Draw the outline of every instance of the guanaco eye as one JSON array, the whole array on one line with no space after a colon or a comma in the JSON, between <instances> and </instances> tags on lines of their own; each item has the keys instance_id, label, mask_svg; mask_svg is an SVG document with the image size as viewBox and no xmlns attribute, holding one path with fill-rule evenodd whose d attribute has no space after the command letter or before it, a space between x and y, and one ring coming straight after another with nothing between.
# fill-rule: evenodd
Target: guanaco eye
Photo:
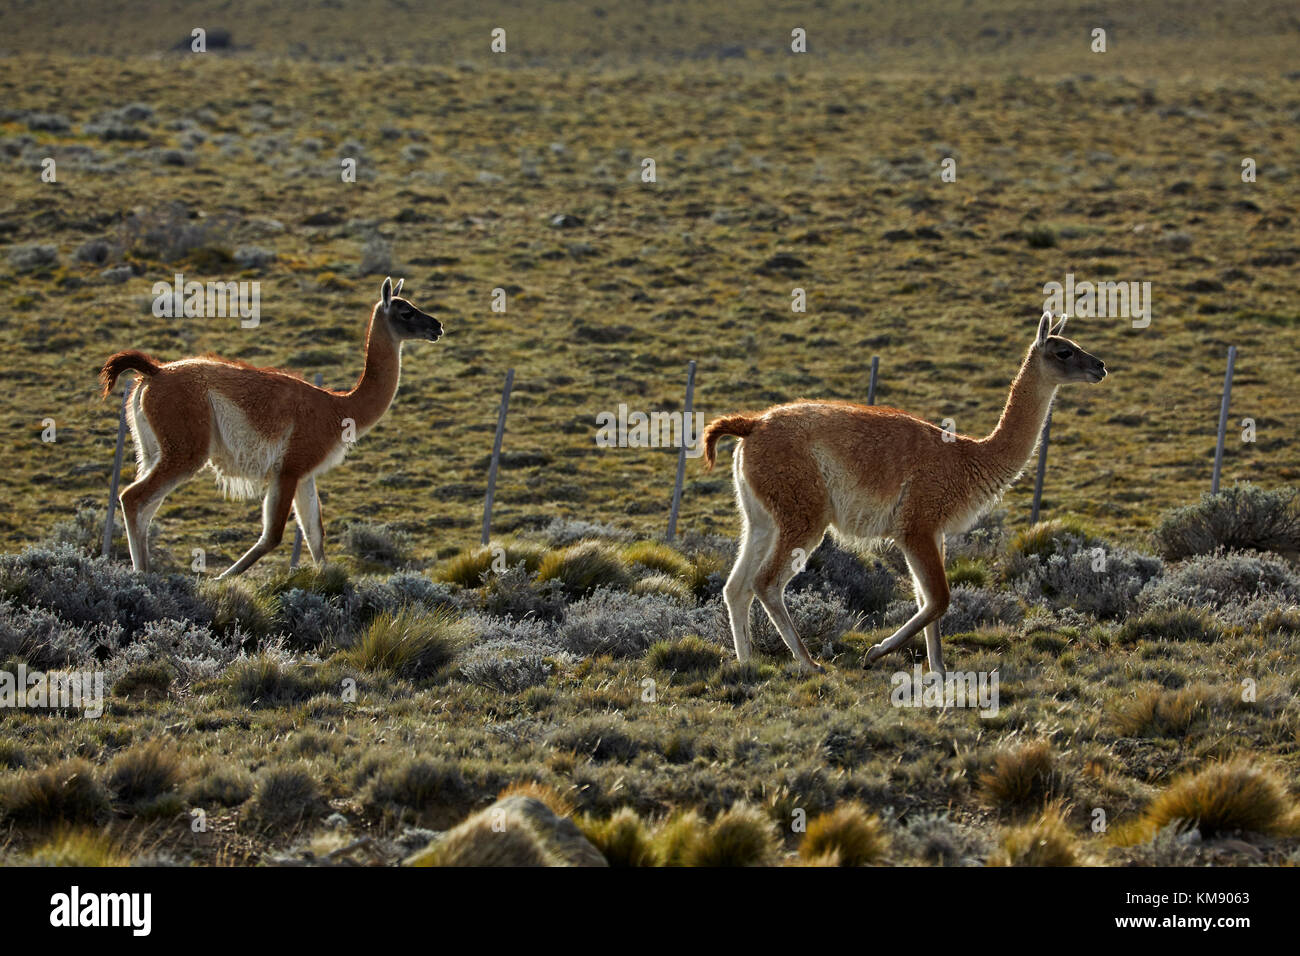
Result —
<instances>
[{"instance_id":1,"label":"guanaco eye","mask_svg":"<svg viewBox=\"0 0 1300 956\"><path fill-rule=\"evenodd\" d=\"M1060 359L1064 360L1072 356L1074 350L1067 348L1063 348L1056 351L1056 356Z\"/></svg>"}]
</instances>

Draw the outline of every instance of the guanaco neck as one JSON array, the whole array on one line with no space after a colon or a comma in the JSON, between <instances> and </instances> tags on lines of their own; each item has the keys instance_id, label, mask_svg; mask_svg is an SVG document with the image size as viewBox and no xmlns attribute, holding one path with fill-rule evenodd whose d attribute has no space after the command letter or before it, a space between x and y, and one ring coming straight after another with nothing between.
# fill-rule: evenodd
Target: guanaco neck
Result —
<instances>
[{"instance_id":1,"label":"guanaco neck","mask_svg":"<svg viewBox=\"0 0 1300 956\"><path fill-rule=\"evenodd\" d=\"M393 400L399 383L401 363L400 344L391 333L376 307L367 326L364 367L360 379L354 388L340 396L343 418L352 418L358 432L364 432L374 425L385 413Z\"/></svg>"},{"instance_id":2,"label":"guanaco neck","mask_svg":"<svg viewBox=\"0 0 1300 956\"><path fill-rule=\"evenodd\" d=\"M1034 453L1058 386L1044 380L1032 347L1012 384L1000 421L990 435L979 442L989 471L1000 483L1009 483L1017 477Z\"/></svg>"}]
</instances>

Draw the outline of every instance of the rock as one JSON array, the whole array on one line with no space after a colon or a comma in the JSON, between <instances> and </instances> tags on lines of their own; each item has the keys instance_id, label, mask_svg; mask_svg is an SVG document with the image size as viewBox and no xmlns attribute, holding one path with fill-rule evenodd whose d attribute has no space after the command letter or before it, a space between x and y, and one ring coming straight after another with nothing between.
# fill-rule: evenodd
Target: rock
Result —
<instances>
[{"instance_id":1,"label":"rock","mask_svg":"<svg viewBox=\"0 0 1300 956\"><path fill-rule=\"evenodd\" d=\"M521 795L514 795L502 799L459 824L404 861L405 866L608 866L607 861L569 818L558 816L539 800Z\"/></svg>"},{"instance_id":2,"label":"rock","mask_svg":"<svg viewBox=\"0 0 1300 956\"><path fill-rule=\"evenodd\" d=\"M579 217L568 214L557 214L551 218L549 225L553 228L574 228L584 225L584 221Z\"/></svg>"}]
</instances>

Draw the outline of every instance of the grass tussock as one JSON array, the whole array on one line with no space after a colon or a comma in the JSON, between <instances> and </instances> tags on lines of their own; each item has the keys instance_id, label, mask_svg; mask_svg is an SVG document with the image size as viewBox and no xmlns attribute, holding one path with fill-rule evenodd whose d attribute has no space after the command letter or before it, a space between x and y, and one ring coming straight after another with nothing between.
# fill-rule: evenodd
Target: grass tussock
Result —
<instances>
[{"instance_id":1,"label":"grass tussock","mask_svg":"<svg viewBox=\"0 0 1300 956\"><path fill-rule=\"evenodd\" d=\"M1126 619L1116 632L1116 639L1123 644L1133 644L1143 641L1167 641L1213 643L1223 638L1225 632L1208 610L1178 606L1161 606Z\"/></svg>"},{"instance_id":2,"label":"grass tussock","mask_svg":"<svg viewBox=\"0 0 1300 956\"><path fill-rule=\"evenodd\" d=\"M258 777L253 797L245 807L244 819L255 827L264 830L293 830L322 815L327 805L314 777L305 766L290 765L267 767Z\"/></svg>"},{"instance_id":3,"label":"grass tussock","mask_svg":"<svg viewBox=\"0 0 1300 956\"><path fill-rule=\"evenodd\" d=\"M1009 552L1014 557L1040 556L1046 559L1057 552L1066 538L1080 538L1086 541L1094 540L1094 536L1089 526L1080 519L1072 516L1067 516L1038 522L1030 527L1015 534L1009 544Z\"/></svg>"},{"instance_id":4,"label":"grass tussock","mask_svg":"<svg viewBox=\"0 0 1300 956\"><path fill-rule=\"evenodd\" d=\"M114 682L111 691L114 696L136 700L160 700L166 698L173 682L174 672L166 661L145 661L133 666Z\"/></svg>"},{"instance_id":5,"label":"grass tussock","mask_svg":"<svg viewBox=\"0 0 1300 956\"><path fill-rule=\"evenodd\" d=\"M238 630L257 639L271 634L275 614L275 600L261 591L252 590L239 580L205 580L199 586L199 595L212 609L212 630L217 634L228 635Z\"/></svg>"},{"instance_id":6,"label":"grass tussock","mask_svg":"<svg viewBox=\"0 0 1300 956\"><path fill-rule=\"evenodd\" d=\"M587 838L602 854L612 867L643 867L656 865L657 859L656 850L651 832L639 815L631 807L622 807L608 818L599 820L584 816L578 822L579 827Z\"/></svg>"},{"instance_id":7,"label":"grass tussock","mask_svg":"<svg viewBox=\"0 0 1300 956\"><path fill-rule=\"evenodd\" d=\"M27 857L27 865L54 867L122 867L130 865L130 857L112 840L104 832L82 828L68 828L37 844Z\"/></svg>"},{"instance_id":8,"label":"grass tussock","mask_svg":"<svg viewBox=\"0 0 1300 956\"><path fill-rule=\"evenodd\" d=\"M434 579L466 588L481 587L493 572L503 572L522 563L529 574L536 574L546 553L545 547L535 542L507 541L467 548L443 561L434 571Z\"/></svg>"},{"instance_id":9,"label":"grass tussock","mask_svg":"<svg viewBox=\"0 0 1300 956\"><path fill-rule=\"evenodd\" d=\"M152 740L128 749L115 757L109 767L106 783L115 800L122 804L139 804L169 793L177 787L183 777L183 759L172 744L159 740Z\"/></svg>"},{"instance_id":10,"label":"grass tussock","mask_svg":"<svg viewBox=\"0 0 1300 956\"><path fill-rule=\"evenodd\" d=\"M709 824L687 848L684 861L686 866L709 867L762 866L774 862L779 846L779 841L774 824L759 808L742 803L728 809Z\"/></svg>"},{"instance_id":11,"label":"grass tussock","mask_svg":"<svg viewBox=\"0 0 1300 956\"><path fill-rule=\"evenodd\" d=\"M585 540L561 549L548 551L542 560L536 576L540 582L557 581L569 597L579 597L599 588L626 588L630 582L630 575L626 562L616 547L606 542L595 540Z\"/></svg>"},{"instance_id":12,"label":"grass tussock","mask_svg":"<svg viewBox=\"0 0 1300 956\"><path fill-rule=\"evenodd\" d=\"M543 867L560 865L561 861L551 853L542 837L525 820L512 816L499 819L489 809L478 813L446 832L429 847L408 859L407 866L419 867Z\"/></svg>"},{"instance_id":13,"label":"grass tussock","mask_svg":"<svg viewBox=\"0 0 1300 956\"><path fill-rule=\"evenodd\" d=\"M690 560L670 545L664 542L647 539L629 544L622 549L622 558L630 565L639 565L652 571L686 581L691 581L695 568Z\"/></svg>"},{"instance_id":14,"label":"grass tussock","mask_svg":"<svg viewBox=\"0 0 1300 956\"><path fill-rule=\"evenodd\" d=\"M428 678L452 661L457 653L472 637L468 623L447 609L425 610L407 607L395 613L387 612L380 615L369 624L355 644L343 653L343 660L364 671L416 680Z\"/></svg>"},{"instance_id":15,"label":"grass tussock","mask_svg":"<svg viewBox=\"0 0 1300 956\"><path fill-rule=\"evenodd\" d=\"M1273 770L1254 759L1243 756L1213 764L1202 770L1178 778L1149 804L1142 819L1150 833L1174 823L1197 828L1205 837L1232 831L1276 833L1294 829L1295 811L1284 782Z\"/></svg>"},{"instance_id":16,"label":"grass tussock","mask_svg":"<svg viewBox=\"0 0 1300 956\"><path fill-rule=\"evenodd\" d=\"M646 651L646 661L647 665L656 670L690 674L709 672L719 667L725 659L725 652L696 635L689 635L674 641L658 641Z\"/></svg>"},{"instance_id":17,"label":"grass tussock","mask_svg":"<svg viewBox=\"0 0 1300 956\"><path fill-rule=\"evenodd\" d=\"M74 758L56 765L36 770L19 772L6 780L0 788L0 819L21 826L47 826L63 824L100 824L109 816L111 805L108 791L96 778L93 766L83 758Z\"/></svg>"},{"instance_id":18,"label":"grass tussock","mask_svg":"<svg viewBox=\"0 0 1300 956\"><path fill-rule=\"evenodd\" d=\"M517 781L502 789L497 795L499 800L512 796L528 797L540 801L558 817L572 817L578 807L571 797L554 786L536 781Z\"/></svg>"},{"instance_id":19,"label":"grass tussock","mask_svg":"<svg viewBox=\"0 0 1300 956\"><path fill-rule=\"evenodd\" d=\"M997 753L990 768L979 777L980 787L987 802L992 806L1017 811L1041 807L1044 803L1061 794L1062 782L1055 753L1047 740L1038 740L1003 749Z\"/></svg>"},{"instance_id":20,"label":"grass tussock","mask_svg":"<svg viewBox=\"0 0 1300 956\"><path fill-rule=\"evenodd\" d=\"M831 859L839 866L863 866L881 862L888 853L889 841L880 819L858 803L846 803L813 818L799 846L800 857L809 863Z\"/></svg>"},{"instance_id":21,"label":"grass tussock","mask_svg":"<svg viewBox=\"0 0 1300 956\"><path fill-rule=\"evenodd\" d=\"M639 579L633 583L629 589L631 593L638 595L657 595L670 598L681 604L690 604L694 599L694 592L688 583L679 578L661 573L655 573Z\"/></svg>"},{"instance_id":22,"label":"grass tussock","mask_svg":"<svg viewBox=\"0 0 1300 956\"><path fill-rule=\"evenodd\" d=\"M1046 808L1034 821L1009 828L1004 831L999 845L988 860L988 865L1006 867L1068 867L1085 865L1087 860L1079 841L1069 829L1060 806Z\"/></svg>"}]
</instances>

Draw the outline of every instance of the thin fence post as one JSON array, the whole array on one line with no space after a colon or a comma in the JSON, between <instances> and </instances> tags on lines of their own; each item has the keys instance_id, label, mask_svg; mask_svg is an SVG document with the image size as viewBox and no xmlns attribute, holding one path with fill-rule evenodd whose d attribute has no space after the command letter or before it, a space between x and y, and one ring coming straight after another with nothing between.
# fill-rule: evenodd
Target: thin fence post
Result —
<instances>
[{"instance_id":1,"label":"thin fence post","mask_svg":"<svg viewBox=\"0 0 1300 956\"><path fill-rule=\"evenodd\" d=\"M1218 424L1216 448L1213 469L1211 494L1217 494L1219 490L1221 470L1224 448L1231 389L1237 350L1235 346L1230 346L1228 352L1227 366L1224 383Z\"/></svg>"},{"instance_id":2,"label":"thin fence post","mask_svg":"<svg viewBox=\"0 0 1300 956\"><path fill-rule=\"evenodd\" d=\"M106 559L111 557L112 542L115 516L118 505L118 491L124 454L124 446L127 427L126 416L127 406L132 390L132 385L128 383L124 388L111 477L107 513L103 534L102 555Z\"/></svg>"},{"instance_id":3,"label":"thin fence post","mask_svg":"<svg viewBox=\"0 0 1300 956\"><path fill-rule=\"evenodd\" d=\"M490 541L490 529L496 479L506 420L509 399L514 377L514 369L510 368L507 372L499 410L499 414L492 452L487 485L481 543L486 546Z\"/></svg>"},{"instance_id":4,"label":"thin fence post","mask_svg":"<svg viewBox=\"0 0 1300 956\"><path fill-rule=\"evenodd\" d=\"M290 563L290 568L296 568L300 561L303 544L303 536L301 524L295 519L295 534ZM317 372L314 378L314 385L319 388L323 386L323 373Z\"/></svg>"},{"instance_id":5,"label":"thin fence post","mask_svg":"<svg viewBox=\"0 0 1300 956\"><path fill-rule=\"evenodd\" d=\"M1050 408L1041 434L1031 513L1031 523L1037 523L1039 519L1042 491L1045 477L1046 463L1048 451L1052 413Z\"/></svg>"},{"instance_id":6,"label":"thin fence post","mask_svg":"<svg viewBox=\"0 0 1300 956\"><path fill-rule=\"evenodd\" d=\"M667 533L667 538L670 542L675 539L677 522L681 499L687 455L687 436L693 428L693 398L696 364L696 360L691 360L688 365L688 373L682 425L681 442ZM697 442L700 436L696 436Z\"/></svg>"},{"instance_id":7,"label":"thin fence post","mask_svg":"<svg viewBox=\"0 0 1300 956\"><path fill-rule=\"evenodd\" d=\"M879 356L873 356L872 358L867 403L869 406L874 405L879 365Z\"/></svg>"}]
</instances>

